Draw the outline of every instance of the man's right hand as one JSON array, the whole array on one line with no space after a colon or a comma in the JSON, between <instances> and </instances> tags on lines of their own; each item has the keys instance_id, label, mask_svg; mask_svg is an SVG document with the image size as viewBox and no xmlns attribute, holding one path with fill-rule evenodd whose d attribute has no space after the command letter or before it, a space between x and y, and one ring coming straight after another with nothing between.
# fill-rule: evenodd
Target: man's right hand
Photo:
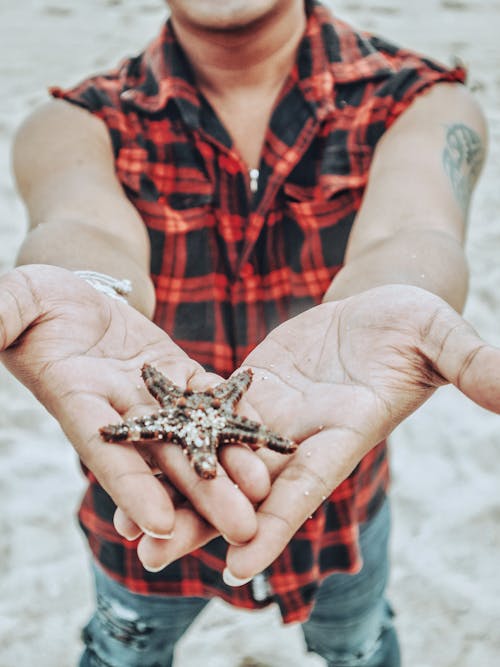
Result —
<instances>
[{"instance_id":1,"label":"man's right hand","mask_svg":"<svg viewBox=\"0 0 500 667\"><path fill-rule=\"evenodd\" d=\"M186 554L221 532L229 542L244 543L254 536L257 526L253 504L262 500L270 489L266 468L252 452L240 447L228 448L224 468L233 471L230 479L222 467L216 480L200 480L176 445L154 443L144 456L131 444L104 444L98 433L99 427L133 416L153 412L157 406L142 383L140 369L144 363L151 363L182 388L192 380L214 384L217 380L191 359L158 327L130 306L101 294L70 271L47 265L28 265L13 270L0 278L0 348L4 364L28 388L59 422L81 459L121 510L118 531L132 539L132 526L138 526L147 534L166 538L174 531ZM178 493L174 493L161 483L150 466L151 462L163 472ZM146 538L141 560L150 568L155 568L154 558L149 557ZM187 499L176 512L175 499L179 494Z\"/></svg>"}]
</instances>

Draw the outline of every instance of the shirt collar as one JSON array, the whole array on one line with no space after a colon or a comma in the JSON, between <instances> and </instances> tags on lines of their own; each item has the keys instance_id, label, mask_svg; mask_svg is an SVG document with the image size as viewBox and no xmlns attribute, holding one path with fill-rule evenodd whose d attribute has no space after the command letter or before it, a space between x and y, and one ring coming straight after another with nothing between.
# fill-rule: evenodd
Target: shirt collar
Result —
<instances>
[{"instance_id":1,"label":"shirt collar","mask_svg":"<svg viewBox=\"0 0 500 667\"><path fill-rule=\"evenodd\" d=\"M124 83L121 99L144 112L153 114L164 110L171 99L179 103L186 121L190 124L198 124L200 100L195 84L194 74L186 57L175 36L170 20L167 21L159 35L140 56L126 63L126 68L123 73Z\"/></svg>"},{"instance_id":2,"label":"shirt collar","mask_svg":"<svg viewBox=\"0 0 500 667\"><path fill-rule=\"evenodd\" d=\"M338 19L324 6L318 0L306 0L306 7L308 14L307 29L298 51L296 66L297 74L297 83L309 103L315 107L316 113L320 118L327 114L334 105L332 91L336 85L356 83L364 80L384 77L393 70L388 60L371 43L367 35L356 31L346 23Z\"/></svg>"},{"instance_id":3,"label":"shirt collar","mask_svg":"<svg viewBox=\"0 0 500 667\"><path fill-rule=\"evenodd\" d=\"M370 78L384 77L393 70L388 60L374 48L366 35L355 31L347 24L332 16L329 10L316 0L305 0L308 15L306 31L299 47L296 64L292 73L306 100L312 107L318 117L324 116L332 107L332 90L335 85L352 83ZM200 125L201 100L195 84L194 74L188 60L178 42L169 19L159 35L140 56L129 61L123 74L124 86L121 96L123 100L146 113L154 114L165 109L172 99L178 105L184 121L194 128Z\"/></svg>"}]
</instances>

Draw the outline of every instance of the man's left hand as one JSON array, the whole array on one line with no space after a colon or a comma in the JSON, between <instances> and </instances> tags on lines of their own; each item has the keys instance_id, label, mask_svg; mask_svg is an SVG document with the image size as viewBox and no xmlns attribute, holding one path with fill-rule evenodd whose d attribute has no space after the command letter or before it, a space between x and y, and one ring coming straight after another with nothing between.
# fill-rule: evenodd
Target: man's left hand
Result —
<instances>
[{"instance_id":1,"label":"man's left hand","mask_svg":"<svg viewBox=\"0 0 500 667\"><path fill-rule=\"evenodd\" d=\"M422 289L403 285L391 285L373 289L352 297L318 306L288 321L274 330L247 358L243 366L253 368L254 380L244 400L248 416L257 417L270 428L301 443L296 453L289 457L262 451L274 479L271 492L258 509L258 530L256 536L244 546L230 546L227 557L228 570L239 579L246 579L263 570L277 558L303 523L348 475L371 448L390 434L394 428L417 408L441 385L451 382L478 404L495 412L500 412L500 350L486 344L458 314L440 298Z\"/></svg>"}]
</instances>

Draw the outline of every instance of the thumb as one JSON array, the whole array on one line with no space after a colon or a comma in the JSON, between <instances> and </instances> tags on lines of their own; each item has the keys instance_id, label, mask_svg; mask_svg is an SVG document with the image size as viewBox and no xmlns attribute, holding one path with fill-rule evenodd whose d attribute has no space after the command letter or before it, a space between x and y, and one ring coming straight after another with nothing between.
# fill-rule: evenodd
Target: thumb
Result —
<instances>
[{"instance_id":1,"label":"thumb","mask_svg":"<svg viewBox=\"0 0 500 667\"><path fill-rule=\"evenodd\" d=\"M500 349L486 343L464 319L448 306L444 306L435 313L425 332L421 350L440 374L468 397L479 405L493 412L500 413Z\"/></svg>"},{"instance_id":2,"label":"thumb","mask_svg":"<svg viewBox=\"0 0 500 667\"><path fill-rule=\"evenodd\" d=\"M41 315L42 311L41 305L35 296L34 289L29 277L29 273L21 269L14 269L0 277L0 351L4 350L15 341L34 320Z\"/></svg>"}]
</instances>

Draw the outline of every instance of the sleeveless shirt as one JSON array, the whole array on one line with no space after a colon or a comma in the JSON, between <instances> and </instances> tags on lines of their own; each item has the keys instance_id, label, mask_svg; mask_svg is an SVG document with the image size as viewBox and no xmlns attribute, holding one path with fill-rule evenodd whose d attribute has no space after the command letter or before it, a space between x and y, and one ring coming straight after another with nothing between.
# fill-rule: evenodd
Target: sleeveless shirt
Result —
<instances>
[{"instance_id":1,"label":"sleeveless shirt","mask_svg":"<svg viewBox=\"0 0 500 667\"><path fill-rule=\"evenodd\" d=\"M370 166L378 140L413 100L438 82L464 82L463 68L451 69L345 24L318 2L307 2L308 23L293 67L276 102L265 139L258 175L254 172L251 179L223 124L197 89L193 73L168 21L157 38L140 55L128 59L112 71L92 77L70 89L53 88L51 94L87 109L105 122L111 138L117 175L129 199L141 215L151 241L151 274L158 299L154 319L185 351L207 369L228 377L273 327L318 303L343 263L346 244L369 177ZM136 543L121 538L112 527L114 504L88 470L89 485L78 516L97 561L114 578L136 593L211 597L216 595L239 607L256 608L277 601L285 623L307 619L320 579L334 572L358 572L362 564L358 547L359 524L373 516L385 498L388 482L386 443L378 444L302 527L260 580L235 589L225 585L221 578L227 546L220 537L155 574L144 570L136 554Z\"/></svg>"}]
</instances>

